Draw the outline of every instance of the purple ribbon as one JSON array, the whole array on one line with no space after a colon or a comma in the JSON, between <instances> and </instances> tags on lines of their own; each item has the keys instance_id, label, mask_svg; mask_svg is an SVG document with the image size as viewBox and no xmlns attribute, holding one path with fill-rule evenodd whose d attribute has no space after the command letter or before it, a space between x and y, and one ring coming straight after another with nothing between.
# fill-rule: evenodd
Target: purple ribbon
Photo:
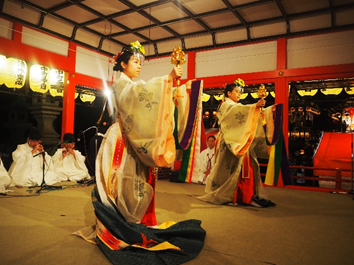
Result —
<instances>
[{"instance_id":1,"label":"purple ribbon","mask_svg":"<svg viewBox=\"0 0 354 265\"><path fill-rule=\"evenodd\" d=\"M192 82L191 92L190 99L190 108L188 116L186 127L184 134L180 143L180 147L184 150L188 147L192 136L194 125L196 119L198 102L200 92L201 84L201 80L197 80L197 81Z\"/></svg>"}]
</instances>

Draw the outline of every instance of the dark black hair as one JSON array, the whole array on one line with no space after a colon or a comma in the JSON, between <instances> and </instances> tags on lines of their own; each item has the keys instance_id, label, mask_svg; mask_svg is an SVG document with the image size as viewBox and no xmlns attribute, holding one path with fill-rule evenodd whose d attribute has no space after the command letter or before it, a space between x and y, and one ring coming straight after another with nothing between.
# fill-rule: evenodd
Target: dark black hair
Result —
<instances>
[{"instance_id":1,"label":"dark black hair","mask_svg":"<svg viewBox=\"0 0 354 265\"><path fill-rule=\"evenodd\" d=\"M228 92L232 92L236 86L236 84L234 83L230 83L232 84L226 84L225 88L223 94L224 92L224 96L228 98Z\"/></svg>"},{"instance_id":2,"label":"dark black hair","mask_svg":"<svg viewBox=\"0 0 354 265\"><path fill-rule=\"evenodd\" d=\"M241 86L238 86L234 83L230 83L232 84L226 84L225 88L223 94L224 92L225 97L229 98L228 97L228 92L232 92L235 88L235 87L239 87L241 91L242 94L244 90L245 89Z\"/></svg>"},{"instance_id":3,"label":"dark black hair","mask_svg":"<svg viewBox=\"0 0 354 265\"><path fill-rule=\"evenodd\" d=\"M75 143L76 140L74 134L70 133L65 133L63 137L63 141L69 143Z\"/></svg>"},{"instance_id":4,"label":"dark black hair","mask_svg":"<svg viewBox=\"0 0 354 265\"><path fill-rule=\"evenodd\" d=\"M215 136L211 135L207 137L207 140L209 140L209 138L214 138L212 139L216 140Z\"/></svg>"},{"instance_id":5,"label":"dark black hair","mask_svg":"<svg viewBox=\"0 0 354 265\"><path fill-rule=\"evenodd\" d=\"M32 128L31 128L28 134L28 138L31 140L37 141L41 139L41 135L38 129L34 127Z\"/></svg>"},{"instance_id":6,"label":"dark black hair","mask_svg":"<svg viewBox=\"0 0 354 265\"><path fill-rule=\"evenodd\" d=\"M133 55L134 53L130 50L126 49L128 48L123 48L122 52L117 56L116 60L116 64L113 68L114 71L119 71L123 72L123 67L121 66L121 62L123 62L127 65L130 59Z\"/></svg>"}]
</instances>

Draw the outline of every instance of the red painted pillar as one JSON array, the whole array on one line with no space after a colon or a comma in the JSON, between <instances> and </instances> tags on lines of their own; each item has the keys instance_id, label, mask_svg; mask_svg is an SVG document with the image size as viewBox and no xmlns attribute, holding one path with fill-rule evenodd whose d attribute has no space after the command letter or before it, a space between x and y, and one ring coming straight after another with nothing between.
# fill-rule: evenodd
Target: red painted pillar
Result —
<instances>
[{"instance_id":1,"label":"red painted pillar","mask_svg":"<svg viewBox=\"0 0 354 265\"><path fill-rule=\"evenodd\" d=\"M70 42L69 45L70 70L65 72L64 85L63 103L62 120L62 137L66 133L74 133L74 127L75 105L75 66L76 48L76 44Z\"/></svg>"},{"instance_id":2,"label":"red painted pillar","mask_svg":"<svg viewBox=\"0 0 354 265\"><path fill-rule=\"evenodd\" d=\"M194 79L195 79L195 62L196 52L190 52L188 53L187 68L187 80Z\"/></svg>"},{"instance_id":3,"label":"red painted pillar","mask_svg":"<svg viewBox=\"0 0 354 265\"><path fill-rule=\"evenodd\" d=\"M277 69L278 77L275 84L275 92L276 96L275 99L275 103L282 103L284 107L283 110L283 131L286 147L288 151L288 120L289 98L289 88L288 81L285 75L287 67L287 38L282 38L277 40Z\"/></svg>"}]
</instances>

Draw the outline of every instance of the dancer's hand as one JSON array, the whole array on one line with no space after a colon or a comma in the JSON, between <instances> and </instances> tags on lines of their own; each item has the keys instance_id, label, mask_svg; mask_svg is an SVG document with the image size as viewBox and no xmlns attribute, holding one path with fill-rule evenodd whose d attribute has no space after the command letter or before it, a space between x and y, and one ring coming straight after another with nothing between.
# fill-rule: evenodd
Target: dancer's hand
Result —
<instances>
[{"instance_id":1,"label":"dancer's hand","mask_svg":"<svg viewBox=\"0 0 354 265\"><path fill-rule=\"evenodd\" d=\"M187 81L185 85L186 85L186 90L191 90L191 88L192 82L196 80L197 79L192 79L188 81Z\"/></svg>"},{"instance_id":2,"label":"dancer's hand","mask_svg":"<svg viewBox=\"0 0 354 265\"><path fill-rule=\"evenodd\" d=\"M182 66L178 66L174 67L169 75L170 75L170 76L173 80L177 79L181 77L183 73L183 71L181 67Z\"/></svg>"},{"instance_id":3,"label":"dancer's hand","mask_svg":"<svg viewBox=\"0 0 354 265\"><path fill-rule=\"evenodd\" d=\"M258 108L261 108L265 106L266 101L264 99L260 99L256 104L257 109Z\"/></svg>"}]
</instances>

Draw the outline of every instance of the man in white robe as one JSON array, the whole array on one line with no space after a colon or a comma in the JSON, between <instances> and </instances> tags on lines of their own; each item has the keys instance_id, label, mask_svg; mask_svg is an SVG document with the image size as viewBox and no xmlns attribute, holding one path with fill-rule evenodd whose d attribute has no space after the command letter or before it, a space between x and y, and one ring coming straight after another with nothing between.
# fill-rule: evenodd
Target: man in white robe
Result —
<instances>
[{"instance_id":1,"label":"man in white robe","mask_svg":"<svg viewBox=\"0 0 354 265\"><path fill-rule=\"evenodd\" d=\"M44 151L43 147L40 143L41 136L39 132L36 128L32 128L29 133L27 140L25 144L18 145L16 150L12 154L13 162L11 165L8 173L12 179L12 185L20 188L24 186L38 186L42 185L44 179L45 184L51 185L59 182L59 178L57 176L54 172L51 163L51 158L48 153ZM44 170L42 169L44 164Z\"/></svg>"},{"instance_id":2,"label":"man in white robe","mask_svg":"<svg viewBox=\"0 0 354 265\"><path fill-rule=\"evenodd\" d=\"M59 177L61 181L79 181L90 177L87 168L85 164L85 157L78 150L74 150L75 146L75 140L76 142L75 136L71 133L66 133L63 137L63 141L67 143L64 144L64 148L59 148L56 152L53 157L54 168L55 172Z\"/></svg>"},{"instance_id":3,"label":"man in white robe","mask_svg":"<svg viewBox=\"0 0 354 265\"><path fill-rule=\"evenodd\" d=\"M7 171L4 166L2 161L0 157L0 193L2 193L6 192L8 187L9 187L11 183L11 179Z\"/></svg>"},{"instance_id":4,"label":"man in white robe","mask_svg":"<svg viewBox=\"0 0 354 265\"><path fill-rule=\"evenodd\" d=\"M207 139L207 148L201 152L200 156L201 160L199 174L198 184L202 184L204 185L206 184L206 180L209 174L215 163L215 137L211 135Z\"/></svg>"}]
</instances>

